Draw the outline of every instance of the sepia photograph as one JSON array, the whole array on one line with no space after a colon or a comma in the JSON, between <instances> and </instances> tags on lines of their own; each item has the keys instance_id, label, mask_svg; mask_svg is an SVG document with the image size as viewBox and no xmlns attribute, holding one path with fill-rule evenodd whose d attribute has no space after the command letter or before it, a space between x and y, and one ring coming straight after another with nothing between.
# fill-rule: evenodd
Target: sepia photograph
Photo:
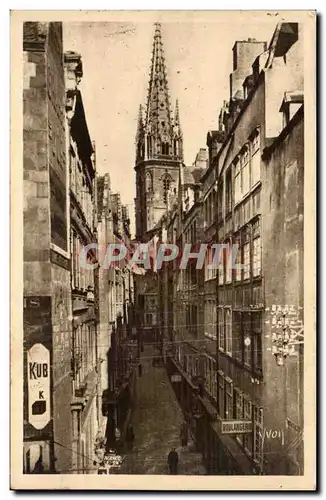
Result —
<instances>
[{"instance_id":1,"label":"sepia photograph","mask_svg":"<svg viewBox=\"0 0 326 500\"><path fill-rule=\"evenodd\" d=\"M315 141L316 11L11 11L11 443L11 489L204 490L316 490L315 188L316 164Z\"/></svg>"}]
</instances>

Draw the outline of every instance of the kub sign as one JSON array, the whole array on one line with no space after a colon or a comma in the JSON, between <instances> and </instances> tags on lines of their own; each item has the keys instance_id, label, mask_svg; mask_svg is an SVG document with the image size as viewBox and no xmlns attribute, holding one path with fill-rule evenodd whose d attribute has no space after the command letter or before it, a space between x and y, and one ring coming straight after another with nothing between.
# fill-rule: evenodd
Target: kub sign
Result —
<instances>
[{"instance_id":1,"label":"kub sign","mask_svg":"<svg viewBox=\"0 0 326 500\"><path fill-rule=\"evenodd\" d=\"M49 350L43 345L39 343L33 345L27 354L27 369L28 391L28 421L36 429L41 430L47 425L50 420L50 355Z\"/></svg>"}]
</instances>

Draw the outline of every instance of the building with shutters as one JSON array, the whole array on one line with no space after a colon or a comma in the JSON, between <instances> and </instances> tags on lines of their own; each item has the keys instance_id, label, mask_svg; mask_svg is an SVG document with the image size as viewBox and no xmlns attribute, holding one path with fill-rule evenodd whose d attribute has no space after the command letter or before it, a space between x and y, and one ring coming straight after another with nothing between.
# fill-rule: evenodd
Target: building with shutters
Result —
<instances>
[{"instance_id":1,"label":"building with shutters","mask_svg":"<svg viewBox=\"0 0 326 500\"><path fill-rule=\"evenodd\" d=\"M299 450L302 444L301 390L292 373L293 369L300 380L302 351L300 345L291 346L291 356L278 353L278 340L288 333L287 327L283 329L273 311L275 307L286 324L293 312L300 324L303 275L299 271L303 251L301 222L303 197L300 181L303 177L303 138L302 133L303 69L302 33L299 24L279 23L269 45L251 40L236 42L233 49L234 57L229 103L221 110L220 123L226 137L222 147L212 161L215 167L217 187L216 241L221 244L237 245L236 264L242 263L242 268L232 269L225 253L223 267L218 273L217 302L217 407L220 420L250 420L254 429L251 433L234 437L226 435L219 435L220 463L237 473L280 474L301 474L303 465L302 456L295 466L291 457L291 449ZM297 392L295 425L289 416L288 395ZM290 189L295 200L290 201L285 189ZM293 208L293 218L290 223L289 202ZM285 438L271 438L269 431ZM289 227L294 234L289 236ZM294 291L292 280L296 282ZM281 156L282 162L275 159Z\"/></svg>"},{"instance_id":2,"label":"building with shutters","mask_svg":"<svg viewBox=\"0 0 326 500\"><path fill-rule=\"evenodd\" d=\"M167 365L171 380L190 425L197 447L202 453L209 474L274 475L303 474L303 272L303 193L304 155L303 74L302 27L295 23L279 23L269 44L251 39L236 42L233 49L233 68L230 78L230 99L223 102L216 131L209 131L207 136L208 164L199 179L199 196L194 204L187 205L187 169L180 169L178 197L161 222L169 242L176 243L183 249L186 242L194 245L197 238L209 247L215 244L225 245L226 250L220 251L219 269L208 269L212 256L208 251L202 272L192 270L192 262L182 271L177 260L164 268L160 274L161 306L168 310L160 315L160 328L168 326L169 353ZM252 430L243 434L230 434L232 427L222 424L233 420L250 422ZM234 244L236 249L235 255L230 252Z\"/></svg>"}]
</instances>

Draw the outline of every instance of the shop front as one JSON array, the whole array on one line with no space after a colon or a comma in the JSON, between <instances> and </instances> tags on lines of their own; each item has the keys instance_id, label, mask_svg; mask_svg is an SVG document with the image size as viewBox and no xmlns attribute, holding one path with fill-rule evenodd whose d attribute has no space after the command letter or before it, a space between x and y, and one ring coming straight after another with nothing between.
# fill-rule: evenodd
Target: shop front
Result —
<instances>
[{"instance_id":1,"label":"shop front","mask_svg":"<svg viewBox=\"0 0 326 500\"><path fill-rule=\"evenodd\" d=\"M216 474L221 475L256 475L259 473L257 468L253 462L240 449L236 441L235 436L231 435L222 435L220 422L217 420L211 427L215 437L216 461Z\"/></svg>"}]
</instances>

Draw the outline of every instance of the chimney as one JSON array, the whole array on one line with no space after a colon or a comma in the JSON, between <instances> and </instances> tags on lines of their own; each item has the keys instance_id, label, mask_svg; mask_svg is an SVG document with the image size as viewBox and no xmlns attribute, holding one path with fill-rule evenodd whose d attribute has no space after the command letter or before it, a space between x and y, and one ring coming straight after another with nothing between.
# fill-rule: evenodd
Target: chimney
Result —
<instances>
[{"instance_id":1,"label":"chimney","mask_svg":"<svg viewBox=\"0 0 326 500\"><path fill-rule=\"evenodd\" d=\"M252 71L252 65L257 56L264 52L267 47L267 43L263 41L258 41L253 38L249 38L245 41L236 41L233 47L233 71L230 75L230 99L235 97L238 99L243 99L243 83L246 77L250 75Z\"/></svg>"}]
</instances>

